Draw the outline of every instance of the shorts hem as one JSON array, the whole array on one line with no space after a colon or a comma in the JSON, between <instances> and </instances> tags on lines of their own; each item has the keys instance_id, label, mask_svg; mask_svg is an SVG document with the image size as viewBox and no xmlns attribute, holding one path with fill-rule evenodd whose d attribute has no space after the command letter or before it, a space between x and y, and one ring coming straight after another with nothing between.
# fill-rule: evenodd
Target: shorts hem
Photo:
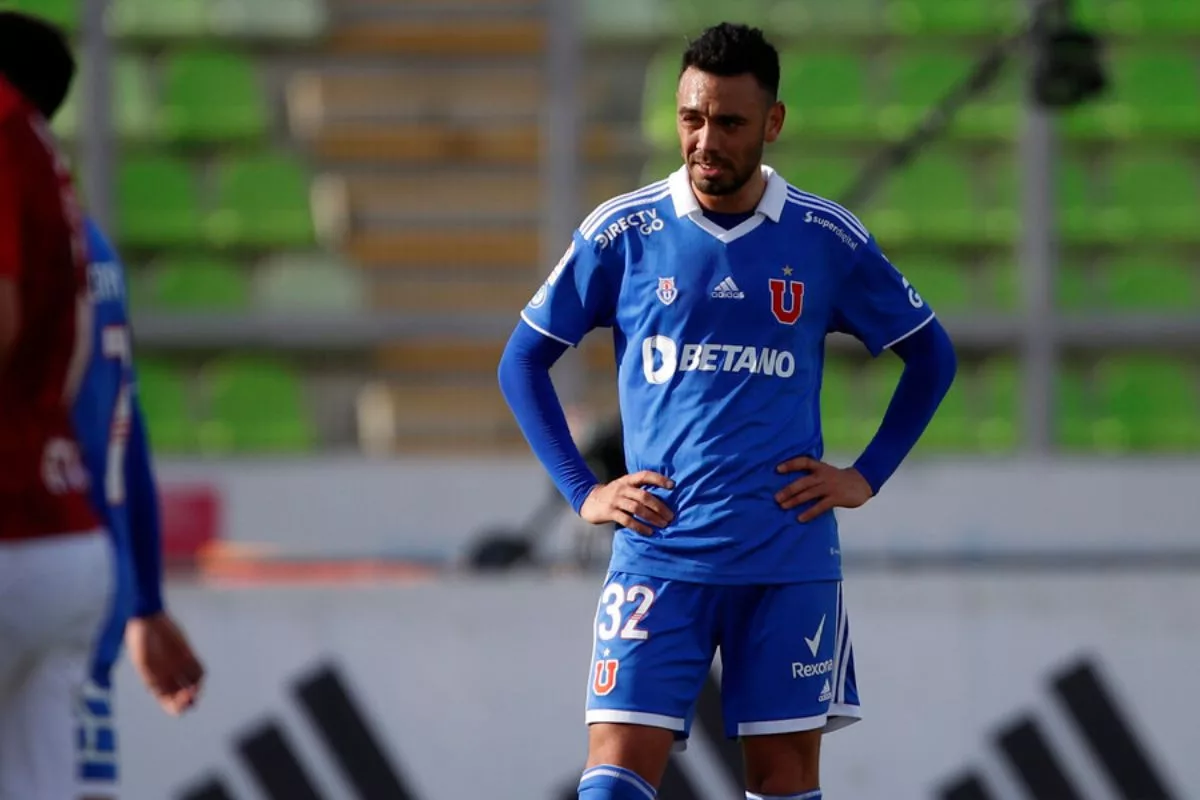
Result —
<instances>
[{"instance_id":1,"label":"shorts hem","mask_svg":"<svg viewBox=\"0 0 1200 800\"><path fill-rule=\"evenodd\" d=\"M841 730L862 720L862 709L860 705L842 704L831 704L828 714L828 720L825 727L825 733L831 733Z\"/></svg>"},{"instance_id":2,"label":"shorts hem","mask_svg":"<svg viewBox=\"0 0 1200 800\"><path fill-rule=\"evenodd\" d=\"M588 709L585 715L585 722L589 725L599 723L633 724L666 729L681 733L685 731L686 726L683 718L645 712L614 709Z\"/></svg>"},{"instance_id":3,"label":"shorts hem","mask_svg":"<svg viewBox=\"0 0 1200 800\"><path fill-rule=\"evenodd\" d=\"M737 724L737 736L746 736L773 735L801 732L823 728L828 720L826 714L807 717L741 723Z\"/></svg>"}]
</instances>

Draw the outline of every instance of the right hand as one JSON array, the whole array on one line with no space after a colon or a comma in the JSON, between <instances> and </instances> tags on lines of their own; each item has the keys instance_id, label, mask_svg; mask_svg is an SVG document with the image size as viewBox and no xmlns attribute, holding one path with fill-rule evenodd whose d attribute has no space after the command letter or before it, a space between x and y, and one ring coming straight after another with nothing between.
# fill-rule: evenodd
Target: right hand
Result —
<instances>
[{"instance_id":1,"label":"right hand","mask_svg":"<svg viewBox=\"0 0 1200 800\"><path fill-rule=\"evenodd\" d=\"M183 632L165 611L150 616L131 619L127 624L124 640L131 662L154 698L169 715L177 716L189 709L196 703L205 672Z\"/></svg>"},{"instance_id":2,"label":"right hand","mask_svg":"<svg viewBox=\"0 0 1200 800\"><path fill-rule=\"evenodd\" d=\"M675 482L660 474L646 470L624 476L606 484L600 484L591 491L580 509L580 516L591 524L615 523L645 536L654 535L651 525L657 528L666 527L674 517L673 512L657 497L641 487L649 485L673 490Z\"/></svg>"}]
</instances>

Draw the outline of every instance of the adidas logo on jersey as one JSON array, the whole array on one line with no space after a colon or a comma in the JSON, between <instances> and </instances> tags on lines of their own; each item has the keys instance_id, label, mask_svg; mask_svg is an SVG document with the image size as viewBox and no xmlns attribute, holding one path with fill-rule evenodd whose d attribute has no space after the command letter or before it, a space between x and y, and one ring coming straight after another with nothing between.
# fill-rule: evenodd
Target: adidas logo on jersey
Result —
<instances>
[{"instance_id":1,"label":"adidas logo on jersey","mask_svg":"<svg viewBox=\"0 0 1200 800\"><path fill-rule=\"evenodd\" d=\"M744 299L745 295L738 287L731 277L729 277L720 282L713 290L711 294L712 298L717 299Z\"/></svg>"},{"instance_id":2,"label":"adidas logo on jersey","mask_svg":"<svg viewBox=\"0 0 1200 800\"><path fill-rule=\"evenodd\" d=\"M827 702L831 700L833 695L831 685L828 679L826 679L821 693L818 698L818 702Z\"/></svg>"}]
</instances>

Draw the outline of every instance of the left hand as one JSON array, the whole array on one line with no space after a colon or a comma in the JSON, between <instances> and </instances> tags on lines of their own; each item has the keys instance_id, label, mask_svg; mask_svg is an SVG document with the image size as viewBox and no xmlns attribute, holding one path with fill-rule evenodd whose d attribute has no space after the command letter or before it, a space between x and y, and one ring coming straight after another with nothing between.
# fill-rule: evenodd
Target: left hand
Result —
<instances>
[{"instance_id":1,"label":"left hand","mask_svg":"<svg viewBox=\"0 0 1200 800\"><path fill-rule=\"evenodd\" d=\"M841 468L807 457L799 457L787 461L777 467L777 473L782 474L805 472L809 474L794 481L776 493L775 498L783 509L792 509L812 501L818 501L797 518L801 523L808 522L835 508L857 508L866 503L873 495L873 491L863 476L854 468Z\"/></svg>"},{"instance_id":2,"label":"left hand","mask_svg":"<svg viewBox=\"0 0 1200 800\"><path fill-rule=\"evenodd\" d=\"M125 635L125 643L132 663L148 689L162 708L170 715L179 716L196 702L204 675L204 670L183 633L167 613L161 612L154 615L128 620Z\"/></svg>"}]
</instances>

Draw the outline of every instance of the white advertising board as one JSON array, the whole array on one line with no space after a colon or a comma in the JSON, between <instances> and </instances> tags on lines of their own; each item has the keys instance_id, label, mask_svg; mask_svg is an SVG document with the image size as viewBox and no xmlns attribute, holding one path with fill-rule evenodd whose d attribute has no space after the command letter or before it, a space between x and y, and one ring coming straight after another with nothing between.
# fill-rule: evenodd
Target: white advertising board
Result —
<instances>
[{"instance_id":1,"label":"white advertising board","mask_svg":"<svg viewBox=\"0 0 1200 800\"><path fill-rule=\"evenodd\" d=\"M133 800L297 798L431 800L566 800L584 760L583 696L599 576L511 576L370 587L174 588L169 601L203 655L210 677L199 709L179 720L158 712L124 664L118 682L126 797ZM822 781L830 800L949 800L948 784L974 778L992 800L1045 797L1046 781L1062 780L1084 800L1200 798L1200 574L1161 574L953 576L932 574L848 576L847 591L865 719L827 740ZM674 783L662 800L727 800L741 795L702 716L691 747L675 761ZM1026 790L1021 775L1041 786L1042 795ZM296 788L299 771L314 793ZM1145 789L1157 780L1162 796ZM360 716L371 734L355 729Z\"/></svg>"}]
</instances>

